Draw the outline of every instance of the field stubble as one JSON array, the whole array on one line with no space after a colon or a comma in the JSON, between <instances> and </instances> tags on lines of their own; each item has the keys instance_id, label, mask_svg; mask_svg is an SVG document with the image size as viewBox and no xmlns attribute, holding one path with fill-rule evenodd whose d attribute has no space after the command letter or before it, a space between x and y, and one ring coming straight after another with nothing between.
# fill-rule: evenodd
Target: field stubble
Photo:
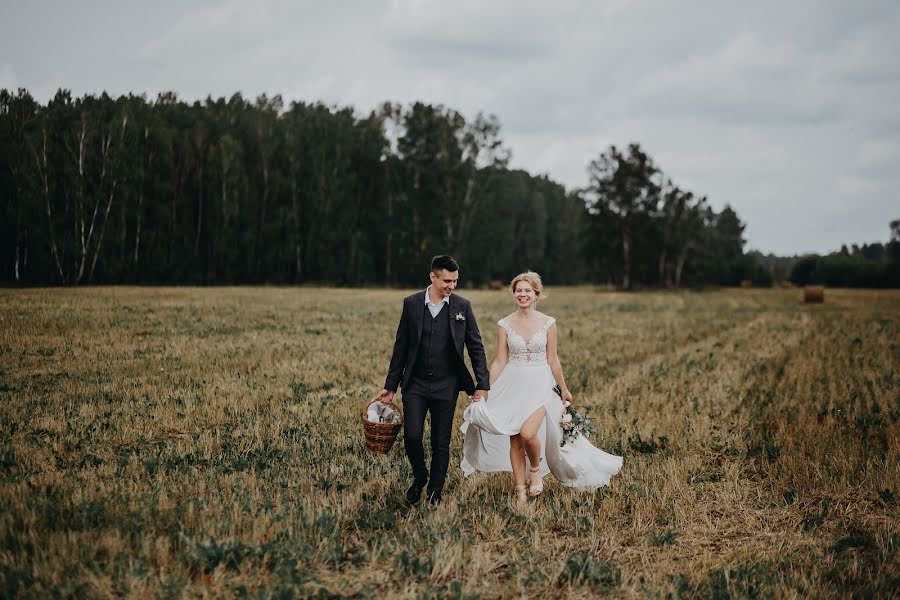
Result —
<instances>
[{"instance_id":1,"label":"field stubble","mask_svg":"<svg viewBox=\"0 0 900 600\"><path fill-rule=\"evenodd\" d=\"M704 597L891 595L900 585L898 546L900 293L829 290L826 305L803 306L796 291L737 290L703 293L600 293L589 288L556 289L541 308L558 319L561 357L573 393L600 430L597 445L626 457L623 470L609 488L578 494L549 480L544 495L520 508L511 503L508 475L460 476L461 435L454 436L446 501L438 509L405 507L400 498L410 475L400 439L388 456L369 454L362 443L361 409L382 384L404 293L398 291L290 288L120 288L2 290L0 299L0 594L43 598L52 590L63 596L206 596L587 597L602 592L619 596ZM492 359L498 319L512 310L508 293L476 291L470 293Z\"/></svg>"}]
</instances>

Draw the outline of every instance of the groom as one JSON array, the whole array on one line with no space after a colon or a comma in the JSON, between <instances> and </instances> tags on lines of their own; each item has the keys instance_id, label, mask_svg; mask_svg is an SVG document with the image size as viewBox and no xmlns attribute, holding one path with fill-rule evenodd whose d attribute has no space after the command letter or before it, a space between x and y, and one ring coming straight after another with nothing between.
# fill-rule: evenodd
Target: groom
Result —
<instances>
[{"instance_id":1,"label":"groom","mask_svg":"<svg viewBox=\"0 0 900 600\"><path fill-rule=\"evenodd\" d=\"M449 462L449 446L457 397L460 390L487 400L489 387L489 374L480 333L469 301L453 293L458 281L459 265L451 256L439 255L432 259L430 276L431 284L424 292L418 292L405 298L392 355L384 387L379 396L380 400L392 400L397 389L401 386L404 412L404 441L406 453L412 467L414 479L405 493L408 504L418 503L426 483L428 487L428 502L439 504ZM426 414L431 411L431 474L426 467L423 444L423 432ZM476 377L474 382L464 362L463 349L466 345Z\"/></svg>"}]
</instances>

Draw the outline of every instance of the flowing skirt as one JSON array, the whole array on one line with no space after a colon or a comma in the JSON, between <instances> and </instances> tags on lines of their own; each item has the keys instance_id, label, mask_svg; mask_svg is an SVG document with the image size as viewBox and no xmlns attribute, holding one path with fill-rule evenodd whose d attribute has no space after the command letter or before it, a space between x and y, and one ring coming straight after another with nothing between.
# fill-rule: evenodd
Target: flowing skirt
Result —
<instances>
[{"instance_id":1,"label":"flowing skirt","mask_svg":"<svg viewBox=\"0 0 900 600\"><path fill-rule=\"evenodd\" d=\"M540 427L538 437L541 441L541 475L551 474L564 485L579 489L591 490L608 484L610 478L621 469L623 459L594 447L584 436L580 436L573 442L560 447L563 432L560 424L563 412L562 402L553 390L555 383L550 367L545 363L527 364L509 363L491 387L488 400L471 403L464 411L464 421L460 429L465 435L461 468L466 476L478 471L487 472L512 471L509 454L509 437L518 433L525 421L541 407L545 409L545 418Z\"/></svg>"}]
</instances>

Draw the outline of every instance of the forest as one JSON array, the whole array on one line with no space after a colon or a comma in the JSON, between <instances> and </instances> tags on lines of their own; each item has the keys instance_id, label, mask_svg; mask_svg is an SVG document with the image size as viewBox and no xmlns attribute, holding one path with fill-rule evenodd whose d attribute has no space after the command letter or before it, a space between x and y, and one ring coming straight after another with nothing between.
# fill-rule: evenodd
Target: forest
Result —
<instances>
[{"instance_id":1,"label":"forest","mask_svg":"<svg viewBox=\"0 0 900 600\"><path fill-rule=\"evenodd\" d=\"M386 103L364 116L352 108L282 100L264 95L252 102L241 95L186 103L170 91L150 100L144 95L73 95L62 89L44 105L25 90L0 90L0 281L23 285L131 284L235 284L420 285L432 254L451 253L460 261L462 285L479 286L533 268L552 284L596 283L623 288L737 285L742 281L768 286L783 280L841 286L900 287L900 221L891 222L891 240L826 255L782 258L745 251L744 224L729 204L717 212L702 193L681 188L639 143L605 148L586 166L585 187L571 190L547 177L508 167L512 151L503 141L498 117L480 114L471 119L444 105Z\"/></svg>"}]
</instances>

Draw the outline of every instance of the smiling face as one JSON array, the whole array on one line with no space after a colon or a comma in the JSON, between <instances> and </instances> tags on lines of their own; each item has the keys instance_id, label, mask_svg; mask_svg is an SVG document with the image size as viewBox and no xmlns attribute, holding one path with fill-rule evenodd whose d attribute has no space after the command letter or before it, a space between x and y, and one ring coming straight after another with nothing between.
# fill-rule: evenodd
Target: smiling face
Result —
<instances>
[{"instance_id":1,"label":"smiling face","mask_svg":"<svg viewBox=\"0 0 900 600\"><path fill-rule=\"evenodd\" d=\"M513 293L517 306L524 309L532 307L537 299L538 295L529 282L525 280L523 280L516 283Z\"/></svg>"},{"instance_id":2,"label":"smiling face","mask_svg":"<svg viewBox=\"0 0 900 600\"><path fill-rule=\"evenodd\" d=\"M445 269L441 269L437 273L433 271L430 274L432 289L437 291L443 297L447 297L451 295L457 286L459 271L449 271Z\"/></svg>"}]
</instances>

